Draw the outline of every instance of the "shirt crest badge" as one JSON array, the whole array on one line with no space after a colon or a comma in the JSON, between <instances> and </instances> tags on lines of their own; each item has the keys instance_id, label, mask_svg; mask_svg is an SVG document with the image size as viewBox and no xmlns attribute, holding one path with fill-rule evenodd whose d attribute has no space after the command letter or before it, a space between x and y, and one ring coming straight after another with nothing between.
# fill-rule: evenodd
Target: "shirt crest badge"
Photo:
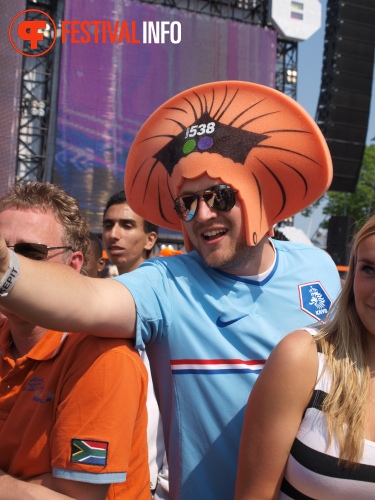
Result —
<instances>
[{"instance_id":1,"label":"shirt crest badge","mask_svg":"<svg viewBox=\"0 0 375 500\"><path fill-rule=\"evenodd\" d=\"M332 302L326 291L319 281L312 282L298 285L300 304L300 308L316 320L323 323L328 312L331 306Z\"/></svg>"}]
</instances>

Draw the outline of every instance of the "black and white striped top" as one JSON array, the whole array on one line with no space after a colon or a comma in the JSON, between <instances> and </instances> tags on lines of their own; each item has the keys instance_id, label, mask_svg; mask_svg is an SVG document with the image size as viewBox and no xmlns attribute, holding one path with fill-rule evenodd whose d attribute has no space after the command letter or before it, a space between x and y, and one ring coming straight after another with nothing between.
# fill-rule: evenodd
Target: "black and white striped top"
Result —
<instances>
[{"instance_id":1,"label":"black and white striped top","mask_svg":"<svg viewBox=\"0 0 375 500\"><path fill-rule=\"evenodd\" d=\"M324 499L355 500L375 498L375 442L365 440L363 457L357 468L347 467L338 464L339 449L336 441L332 440L331 444L327 450L328 435L326 421L321 409L324 398L330 389L330 375L325 371L322 376L324 364L324 357L323 353L318 353L319 363L318 381L309 405L306 411L289 456L279 499Z\"/></svg>"}]
</instances>

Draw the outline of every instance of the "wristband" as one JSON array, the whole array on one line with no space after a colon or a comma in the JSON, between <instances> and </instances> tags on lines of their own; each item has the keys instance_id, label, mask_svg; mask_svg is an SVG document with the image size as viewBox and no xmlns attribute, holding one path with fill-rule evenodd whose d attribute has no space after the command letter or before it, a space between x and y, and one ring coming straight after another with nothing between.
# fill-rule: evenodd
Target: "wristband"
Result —
<instances>
[{"instance_id":1,"label":"wristband","mask_svg":"<svg viewBox=\"0 0 375 500\"><path fill-rule=\"evenodd\" d=\"M20 273L20 266L19 261L17 255L13 250L9 250L10 254L10 261L9 266L0 282L0 297L6 297L10 292L14 286L17 280Z\"/></svg>"}]
</instances>

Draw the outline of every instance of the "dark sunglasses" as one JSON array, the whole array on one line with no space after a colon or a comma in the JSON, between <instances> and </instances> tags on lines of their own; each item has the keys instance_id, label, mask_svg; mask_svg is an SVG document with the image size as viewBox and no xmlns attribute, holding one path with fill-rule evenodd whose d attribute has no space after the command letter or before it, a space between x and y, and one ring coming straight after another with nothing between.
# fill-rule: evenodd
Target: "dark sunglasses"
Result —
<instances>
[{"instance_id":1,"label":"dark sunglasses","mask_svg":"<svg viewBox=\"0 0 375 500\"><path fill-rule=\"evenodd\" d=\"M208 207L221 211L230 211L234 206L236 201L235 194L239 191L234 191L231 187L227 185L220 184L198 192L183 194L174 200L174 207L179 218L186 222L192 220L195 215L199 205L199 201L202 197Z\"/></svg>"},{"instance_id":2,"label":"dark sunglasses","mask_svg":"<svg viewBox=\"0 0 375 500\"><path fill-rule=\"evenodd\" d=\"M33 260L42 260L46 259L50 250L56 250L60 249L73 250L72 246L63 246L49 247L45 244L33 243L18 243L14 245L10 245L7 247L13 249L15 253L22 255Z\"/></svg>"}]
</instances>

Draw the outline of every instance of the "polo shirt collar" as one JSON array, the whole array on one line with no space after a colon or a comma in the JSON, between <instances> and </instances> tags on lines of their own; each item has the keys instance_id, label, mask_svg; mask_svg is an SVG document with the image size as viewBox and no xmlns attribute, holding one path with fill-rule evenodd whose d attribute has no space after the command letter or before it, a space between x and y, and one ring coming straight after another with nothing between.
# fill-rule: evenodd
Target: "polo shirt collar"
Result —
<instances>
[{"instance_id":1,"label":"polo shirt collar","mask_svg":"<svg viewBox=\"0 0 375 500\"><path fill-rule=\"evenodd\" d=\"M58 353L69 334L65 332L60 332L49 330L47 330L43 336L39 341L26 355L28 358L40 361L47 360L54 358Z\"/></svg>"},{"instance_id":2,"label":"polo shirt collar","mask_svg":"<svg viewBox=\"0 0 375 500\"><path fill-rule=\"evenodd\" d=\"M24 357L39 361L48 360L54 358L58 353L62 347L66 339L69 335L69 333L63 332L59 332L51 330L47 330L41 339L37 343ZM10 347L11 336L9 323L6 319L2 324L0 322L0 354L9 353Z\"/></svg>"}]
</instances>

